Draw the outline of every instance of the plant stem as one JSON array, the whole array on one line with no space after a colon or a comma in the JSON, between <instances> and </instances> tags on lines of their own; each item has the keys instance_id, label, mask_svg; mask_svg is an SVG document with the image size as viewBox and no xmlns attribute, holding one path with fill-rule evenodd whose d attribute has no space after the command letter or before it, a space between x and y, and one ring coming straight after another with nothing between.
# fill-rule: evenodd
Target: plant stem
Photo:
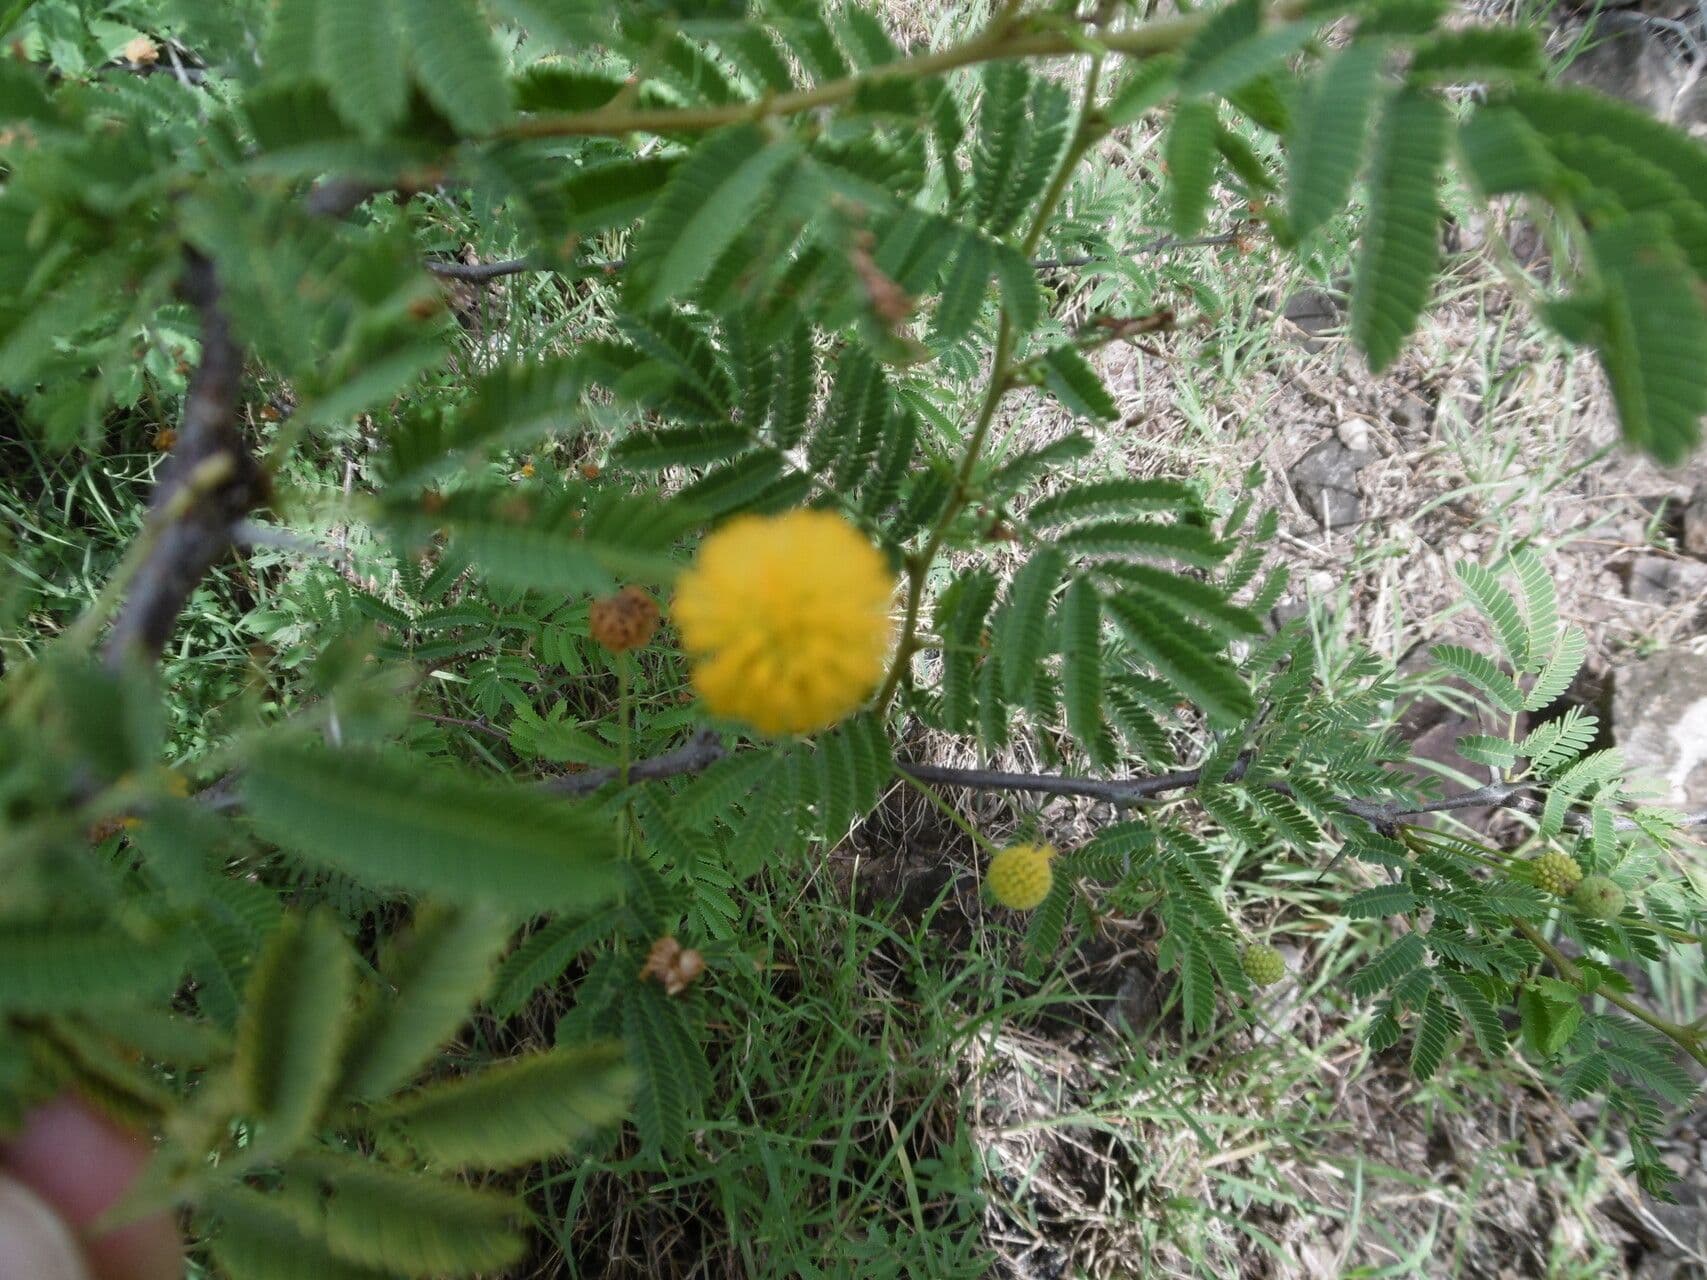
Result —
<instances>
[{"instance_id":1,"label":"plant stem","mask_svg":"<svg viewBox=\"0 0 1707 1280\"><path fill-rule=\"evenodd\" d=\"M1651 1012L1620 992L1602 987L1595 993L1672 1040L1700 1064L1707 1068L1707 1048L1703 1048L1697 1033L1689 1027L1672 1022ZM1556 948L1528 921L1513 916L1513 923L1520 933L1536 947L1565 980L1574 984L1582 982L1582 973L1578 966Z\"/></svg>"},{"instance_id":2,"label":"plant stem","mask_svg":"<svg viewBox=\"0 0 1707 1280\"><path fill-rule=\"evenodd\" d=\"M631 729L629 656L626 652L618 654L616 661L619 691L618 725L619 729L619 785L626 789L630 780L631 756Z\"/></svg>"},{"instance_id":3,"label":"plant stem","mask_svg":"<svg viewBox=\"0 0 1707 1280\"><path fill-rule=\"evenodd\" d=\"M951 494L919 553L909 558L907 594L904 617L895 656L874 705L880 715L894 698L915 650L915 634L927 575L942 548L951 527L972 497L972 479L1000 404L1011 386L1010 363L1016 336L1011 309L1005 303L1001 306L988 383L957 470ZM1095 96L1100 80L1102 57L1094 57L1086 82L1077 128L1066 152L1044 192L1031 225L1019 248L1024 257L1032 256L1081 159L1103 132L1095 114Z\"/></svg>"},{"instance_id":4,"label":"plant stem","mask_svg":"<svg viewBox=\"0 0 1707 1280\"><path fill-rule=\"evenodd\" d=\"M703 107L634 109L609 105L584 112L536 116L516 122L502 131L504 136L530 138L572 136L620 136L632 133L702 132L729 125L796 115L845 103L867 86L886 80L915 80L986 62L1072 56L1086 53L1085 34L1077 30L1022 30L1012 23L1003 22L959 45L900 60L802 90L773 95L754 102ZM1149 22L1131 30L1102 33L1095 38L1103 51L1136 58L1150 57L1182 48L1204 24L1205 14L1193 14ZM1305 6L1297 0L1284 0L1270 8L1272 18L1297 18Z\"/></svg>"},{"instance_id":5,"label":"plant stem","mask_svg":"<svg viewBox=\"0 0 1707 1280\"><path fill-rule=\"evenodd\" d=\"M922 795L987 854L993 855L996 851L994 846L983 836L960 814L930 787L902 771L898 775L902 781L917 791Z\"/></svg>"}]
</instances>

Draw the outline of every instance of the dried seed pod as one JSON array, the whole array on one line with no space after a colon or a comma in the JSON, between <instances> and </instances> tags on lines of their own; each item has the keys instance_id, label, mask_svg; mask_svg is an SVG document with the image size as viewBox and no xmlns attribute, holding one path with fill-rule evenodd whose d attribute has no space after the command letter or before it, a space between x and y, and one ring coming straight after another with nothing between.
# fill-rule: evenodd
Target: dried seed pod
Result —
<instances>
[{"instance_id":1,"label":"dried seed pod","mask_svg":"<svg viewBox=\"0 0 1707 1280\"><path fill-rule=\"evenodd\" d=\"M636 586L627 586L614 595L595 601L591 606L589 620L592 639L614 654L628 652L647 645L656 633L660 617L658 605L648 593Z\"/></svg>"}]
</instances>

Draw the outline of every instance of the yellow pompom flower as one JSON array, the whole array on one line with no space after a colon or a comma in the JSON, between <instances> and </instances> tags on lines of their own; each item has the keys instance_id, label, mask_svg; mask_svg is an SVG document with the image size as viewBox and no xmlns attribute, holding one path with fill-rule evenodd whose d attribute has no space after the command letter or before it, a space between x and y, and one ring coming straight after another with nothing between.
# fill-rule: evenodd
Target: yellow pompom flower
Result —
<instances>
[{"instance_id":1,"label":"yellow pompom flower","mask_svg":"<svg viewBox=\"0 0 1707 1280\"><path fill-rule=\"evenodd\" d=\"M865 701L883 673L891 639L895 582L880 552L852 524L832 512L800 509L773 516L738 516L705 539L692 566L679 579L671 613L690 661L693 685L712 714L741 721L768 735L812 732L835 724Z\"/></svg>"},{"instance_id":2,"label":"yellow pompom flower","mask_svg":"<svg viewBox=\"0 0 1707 1280\"><path fill-rule=\"evenodd\" d=\"M987 884L998 903L1017 910L1031 910L1043 902L1050 892L1053 878L1050 863L1056 852L1053 846L1022 844L1002 850L990 862L987 874Z\"/></svg>"}]
</instances>

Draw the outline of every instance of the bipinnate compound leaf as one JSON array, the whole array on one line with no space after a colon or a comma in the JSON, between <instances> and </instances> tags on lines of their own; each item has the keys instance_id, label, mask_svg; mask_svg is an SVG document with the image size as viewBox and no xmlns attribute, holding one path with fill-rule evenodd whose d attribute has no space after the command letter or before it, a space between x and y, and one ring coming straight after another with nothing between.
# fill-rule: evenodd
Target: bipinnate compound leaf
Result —
<instances>
[{"instance_id":1,"label":"bipinnate compound leaf","mask_svg":"<svg viewBox=\"0 0 1707 1280\"><path fill-rule=\"evenodd\" d=\"M433 1164L453 1167L510 1168L561 1153L626 1115L634 1075L621 1044L591 1044L530 1054L417 1090L372 1110L367 1121L380 1133L382 1145L410 1151Z\"/></svg>"},{"instance_id":2,"label":"bipinnate compound leaf","mask_svg":"<svg viewBox=\"0 0 1707 1280\"><path fill-rule=\"evenodd\" d=\"M509 937L509 922L500 910L476 900L459 907L428 905L419 910L410 927L390 940L379 965L380 989L363 1009L346 1051L341 1094L358 1098L378 1098L407 1083L462 1026L489 985L494 964Z\"/></svg>"},{"instance_id":3,"label":"bipinnate compound leaf","mask_svg":"<svg viewBox=\"0 0 1707 1280\"><path fill-rule=\"evenodd\" d=\"M457 900L484 900L524 915L561 906L590 909L615 893L620 883L617 837L609 819L590 806L553 798L517 784L493 781L418 761L393 751L340 750L280 741L258 751L243 782L245 801L259 831L306 861L334 869L381 888L442 895Z\"/></svg>"}]
</instances>

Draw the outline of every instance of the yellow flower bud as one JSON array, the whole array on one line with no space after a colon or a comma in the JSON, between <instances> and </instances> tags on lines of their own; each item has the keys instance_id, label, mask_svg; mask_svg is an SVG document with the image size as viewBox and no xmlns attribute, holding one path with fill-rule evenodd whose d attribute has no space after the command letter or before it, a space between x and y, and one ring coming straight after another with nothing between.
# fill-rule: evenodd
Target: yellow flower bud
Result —
<instances>
[{"instance_id":1,"label":"yellow flower bud","mask_svg":"<svg viewBox=\"0 0 1707 1280\"><path fill-rule=\"evenodd\" d=\"M1053 880L1050 863L1056 852L1053 847L1045 845L1021 844L1000 851L990 862L986 879L992 894L999 903L1017 910L1031 910L1043 902L1050 892Z\"/></svg>"}]
</instances>

